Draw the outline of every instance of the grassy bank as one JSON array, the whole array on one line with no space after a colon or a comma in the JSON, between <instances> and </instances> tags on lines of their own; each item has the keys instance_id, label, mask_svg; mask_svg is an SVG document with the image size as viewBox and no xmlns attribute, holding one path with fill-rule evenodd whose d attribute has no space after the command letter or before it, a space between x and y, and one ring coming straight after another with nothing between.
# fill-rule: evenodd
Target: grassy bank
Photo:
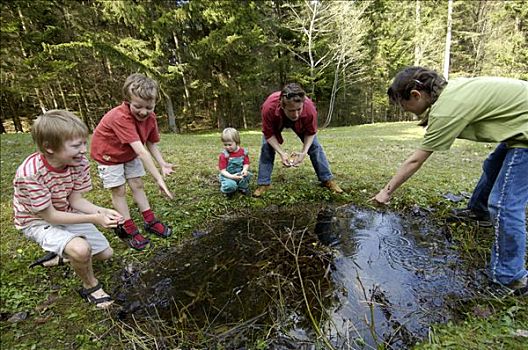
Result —
<instances>
[{"instance_id":1,"label":"grassy bank","mask_svg":"<svg viewBox=\"0 0 528 350\"><path fill-rule=\"evenodd\" d=\"M218 132L195 135L162 135L160 146L166 160L176 164L176 171L166 183L175 195L175 200L170 201L162 197L151 178L146 177L146 189L155 213L173 227L174 235L166 240L151 237L157 247L178 245L190 237L193 230L199 229L223 215L272 205L289 206L327 202L338 204L352 203L368 207L368 200L386 183L402 161L419 145L424 130L411 123L391 123L327 129L320 132L319 137L326 151L336 179L345 191L344 195L334 195L319 187L309 159L298 169L285 169L276 164L273 180L274 187L261 199L243 197L227 200L219 193L216 166L221 146ZM12 225L12 181L16 168L26 156L34 150L29 134L1 135L1 286L0 290L1 344L4 349L48 349L79 348L88 349L131 348L132 339L111 313L97 310L82 301L76 292L79 282L69 267L27 269L28 265L43 252L35 243L27 241ZM501 298L484 297L460 306L462 320L445 325L434 326L429 339L416 347L431 349L474 349L523 348L528 331L527 301L509 297ZM417 206L432 209L433 215L440 221L453 206L462 206L466 203L454 204L441 195L449 193L470 193L479 177L482 161L495 145L457 141L450 152L434 154L419 172L398 191L391 203L391 209L405 211ZM130 262L147 262L154 251L135 252L130 249L109 231L104 231L116 253L111 262L95 264L95 274L111 292L120 282L114 274ZM465 225L453 225L448 227L465 258L476 267L484 267L489 255L491 237ZM249 149L253 172L257 171L261 132L256 130L242 132L242 145ZM111 207L110 194L103 189L92 165L94 190L87 196L99 205ZM300 150L301 144L292 133L287 131L285 147L288 151ZM7 321L17 312L23 320L18 322ZM133 216L139 220L139 214L133 210Z\"/></svg>"}]
</instances>

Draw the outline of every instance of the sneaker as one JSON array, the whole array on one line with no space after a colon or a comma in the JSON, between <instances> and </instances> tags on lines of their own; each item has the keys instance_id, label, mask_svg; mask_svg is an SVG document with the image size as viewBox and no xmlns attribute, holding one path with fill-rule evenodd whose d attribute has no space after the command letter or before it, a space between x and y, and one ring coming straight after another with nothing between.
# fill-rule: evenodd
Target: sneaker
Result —
<instances>
[{"instance_id":1,"label":"sneaker","mask_svg":"<svg viewBox=\"0 0 528 350\"><path fill-rule=\"evenodd\" d=\"M259 185L257 189L254 191L253 196L256 197L260 197L267 191L271 188L271 185Z\"/></svg>"},{"instance_id":2,"label":"sneaker","mask_svg":"<svg viewBox=\"0 0 528 350\"><path fill-rule=\"evenodd\" d=\"M476 222L479 226L484 227L493 227L490 219L489 214L484 214L475 212L469 208L463 208L461 209L453 209L451 212L451 217L448 218L449 221L467 222L470 221Z\"/></svg>"},{"instance_id":3,"label":"sneaker","mask_svg":"<svg viewBox=\"0 0 528 350\"><path fill-rule=\"evenodd\" d=\"M322 185L323 187L327 188L333 192L339 194L343 193L343 190L337 184L334 180L329 180L322 183Z\"/></svg>"}]
</instances>

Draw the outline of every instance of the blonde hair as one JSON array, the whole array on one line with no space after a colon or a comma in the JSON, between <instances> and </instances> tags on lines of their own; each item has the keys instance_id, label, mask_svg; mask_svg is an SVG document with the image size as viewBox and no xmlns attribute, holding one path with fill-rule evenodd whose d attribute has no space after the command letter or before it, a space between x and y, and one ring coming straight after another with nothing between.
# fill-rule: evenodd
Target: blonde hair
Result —
<instances>
[{"instance_id":1,"label":"blonde hair","mask_svg":"<svg viewBox=\"0 0 528 350\"><path fill-rule=\"evenodd\" d=\"M142 74L135 73L128 76L123 86L123 95L126 101L130 101L133 95L144 100L156 100L158 96L158 83L154 80Z\"/></svg>"},{"instance_id":2,"label":"blonde hair","mask_svg":"<svg viewBox=\"0 0 528 350\"><path fill-rule=\"evenodd\" d=\"M50 110L45 113L37 117L32 126L31 133L33 140L41 153L46 153L46 148L55 151L61 150L64 145L65 141L71 140L78 137L87 139L89 131L86 125L73 113L65 110Z\"/></svg>"},{"instance_id":3,"label":"blonde hair","mask_svg":"<svg viewBox=\"0 0 528 350\"><path fill-rule=\"evenodd\" d=\"M238 146L240 143L240 136L239 132L236 129L229 127L223 130L221 137L222 142L235 142Z\"/></svg>"}]
</instances>

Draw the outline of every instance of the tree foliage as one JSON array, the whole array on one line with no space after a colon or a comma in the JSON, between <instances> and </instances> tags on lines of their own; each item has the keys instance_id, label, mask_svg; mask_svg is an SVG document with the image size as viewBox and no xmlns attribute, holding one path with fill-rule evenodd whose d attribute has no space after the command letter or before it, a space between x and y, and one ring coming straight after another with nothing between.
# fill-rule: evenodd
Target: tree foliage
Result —
<instances>
[{"instance_id":1,"label":"tree foliage","mask_svg":"<svg viewBox=\"0 0 528 350\"><path fill-rule=\"evenodd\" d=\"M374 0L356 1L304 0L246 1L226 0L161 1L47 0L1 0L0 4L1 16L1 131L28 131L27 122L46 109L66 108L76 112L92 129L105 112L122 101L121 86L127 75L140 71L160 81L161 91L157 109L163 129L177 132L202 128L221 128L229 125L240 128L258 127L260 106L266 95L291 81L299 81L317 103L321 125L343 125L407 119L411 117L389 106L385 94L386 88L395 72L405 66L419 64L441 71L445 46L447 2L440 0ZM454 0L450 76L498 75L528 79L527 23L528 6L526 1Z\"/></svg>"}]
</instances>

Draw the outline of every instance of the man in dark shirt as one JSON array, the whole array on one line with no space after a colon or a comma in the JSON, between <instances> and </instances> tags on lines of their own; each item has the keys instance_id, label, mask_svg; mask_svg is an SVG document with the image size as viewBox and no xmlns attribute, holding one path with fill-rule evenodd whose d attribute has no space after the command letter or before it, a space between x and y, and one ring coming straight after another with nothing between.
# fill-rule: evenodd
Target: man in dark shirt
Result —
<instances>
[{"instance_id":1,"label":"man in dark shirt","mask_svg":"<svg viewBox=\"0 0 528 350\"><path fill-rule=\"evenodd\" d=\"M271 176L276 152L280 155L282 164L287 167L296 167L304 161L306 155L308 154L318 178L322 185L336 193L343 193L342 189L335 183L324 151L317 138L317 112L313 101L308 98L302 88L297 83L292 83L285 86L282 91L273 92L266 100L261 107L263 139L260 155L257 188L254 193L254 197L259 197L271 187ZM291 155L287 154L282 148L283 139L281 133L284 128L291 128L304 144L301 152L295 152Z\"/></svg>"}]
</instances>

